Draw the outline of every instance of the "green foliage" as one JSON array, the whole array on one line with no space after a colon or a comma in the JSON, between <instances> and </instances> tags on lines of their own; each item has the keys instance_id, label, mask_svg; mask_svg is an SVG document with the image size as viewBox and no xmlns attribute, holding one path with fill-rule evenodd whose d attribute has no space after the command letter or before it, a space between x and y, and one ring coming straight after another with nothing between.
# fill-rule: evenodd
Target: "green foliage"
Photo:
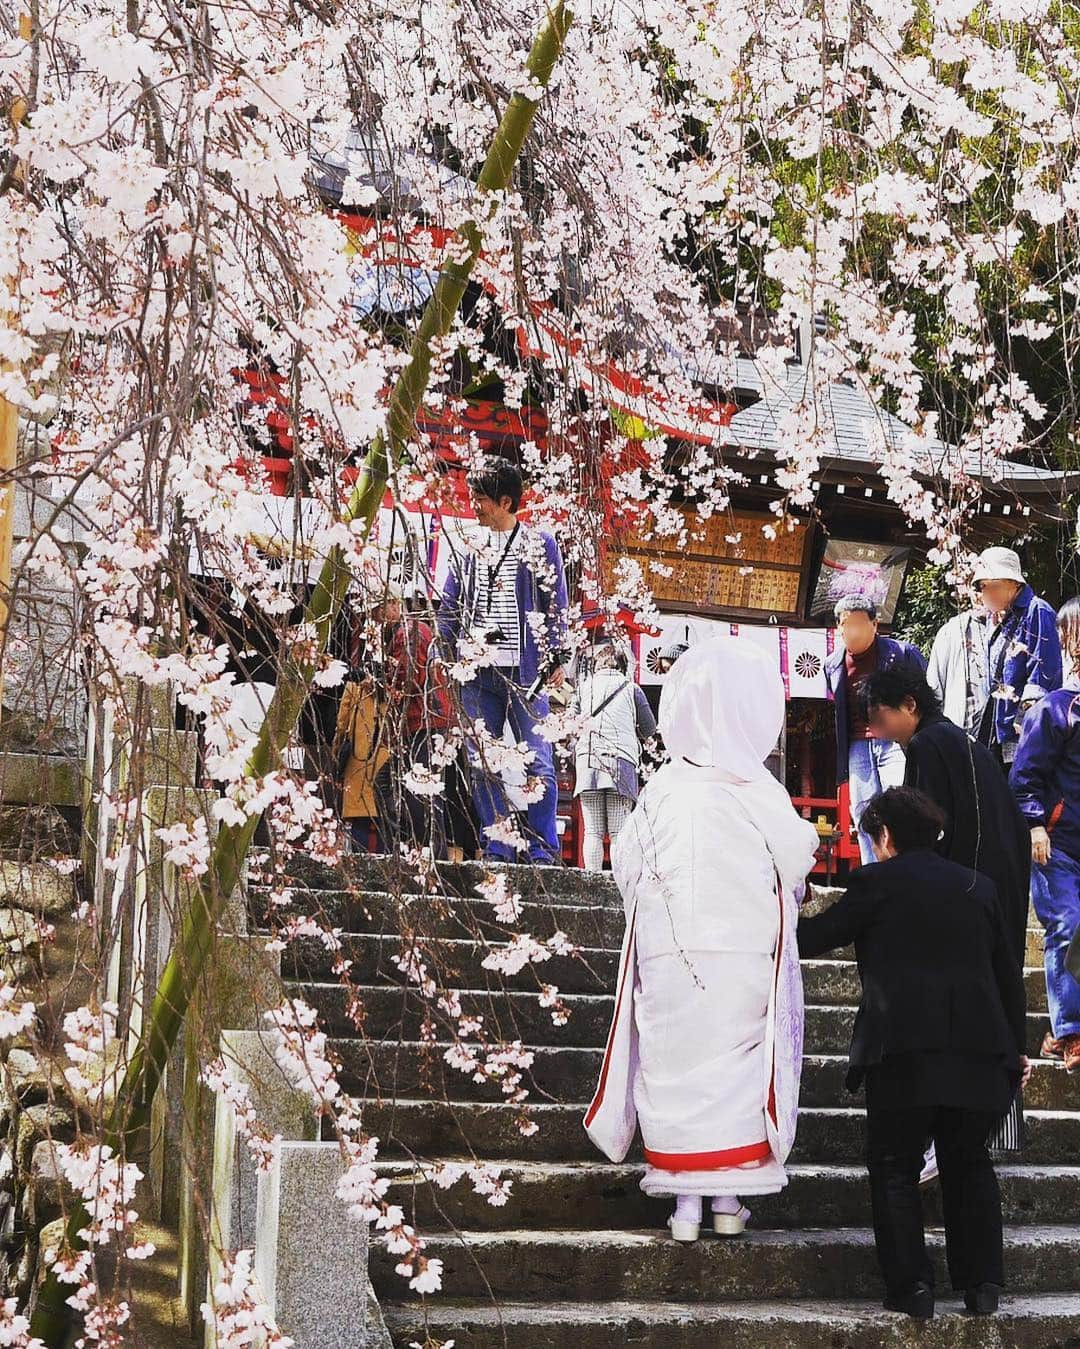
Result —
<instances>
[{"instance_id":1,"label":"green foliage","mask_svg":"<svg viewBox=\"0 0 1080 1349\"><path fill-rule=\"evenodd\" d=\"M958 611L955 595L946 582L944 568L926 565L909 571L894 623L895 635L913 643L927 655L938 630Z\"/></svg>"}]
</instances>

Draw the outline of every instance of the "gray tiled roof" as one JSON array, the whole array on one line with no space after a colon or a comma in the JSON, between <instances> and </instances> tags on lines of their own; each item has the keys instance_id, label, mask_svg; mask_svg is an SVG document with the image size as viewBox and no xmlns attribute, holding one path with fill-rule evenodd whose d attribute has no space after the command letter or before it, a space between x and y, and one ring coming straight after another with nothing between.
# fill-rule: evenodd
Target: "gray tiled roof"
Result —
<instances>
[{"instance_id":1,"label":"gray tiled roof","mask_svg":"<svg viewBox=\"0 0 1080 1349\"><path fill-rule=\"evenodd\" d=\"M877 460L871 449L870 429L877 423L889 444L899 447L911 429L897 417L877 407L863 389L844 381L830 384L820 406L826 446L822 466L877 473ZM797 363L788 363L779 379L748 358L738 358L736 384L739 391L757 394L759 400L734 416L728 428L730 444L771 456L783 453L778 428L784 417L810 393L806 368ZM1080 488L1080 476L1013 461L997 465L984 464L978 454L967 453L960 468L970 477L1018 494L1063 495ZM947 476L951 457L955 462L961 451L933 437L919 443L920 473L929 479Z\"/></svg>"}]
</instances>

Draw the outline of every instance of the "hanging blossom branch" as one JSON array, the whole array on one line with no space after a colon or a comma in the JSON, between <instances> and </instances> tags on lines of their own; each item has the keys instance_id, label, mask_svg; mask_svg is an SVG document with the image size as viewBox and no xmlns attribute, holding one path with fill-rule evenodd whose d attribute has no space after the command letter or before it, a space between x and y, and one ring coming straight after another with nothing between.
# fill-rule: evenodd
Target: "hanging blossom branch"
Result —
<instances>
[{"instance_id":1,"label":"hanging blossom branch","mask_svg":"<svg viewBox=\"0 0 1080 1349\"><path fill-rule=\"evenodd\" d=\"M106 1126L102 1157L134 1136L143 1123L211 943L216 914L236 884L257 819L280 795L281 779L273 770L322 662L331 629L349 581L350 570L339 539L333 543L276 689L240 786L232 783L224 801L231 804L212 850L212 860L184 922L177 947L166 966L144 1033L130 1060ZM103 531L80 577L99 606L96 632L117 673L157 683L176 675L190 698L206 685L182 659L158 658L153 631L118 615L142 610L144 587L167 559L168 536L128 521L109 537ZM338 531L358 522L362 540L381 499L390 464L401 457L412 431L431 368L432 343L448 332L481 246L482 233L471 214L458 222L460 246L457 258L447 259L411 346L410 355L390 395L386 434L378 430L357 485L339 519ZM526 61L524 82L511 99L477 182L481 221L485 195L505 189L540 96L558 58L570 19L560 3L550 14ZM110 85L116 82L118 57L156 77L164 73L160 51L133 33L120 40L99 25L65 31L59 23L50 30L51 40L66 40L94 62L94 72ZM110 500L123 511L150 489L184 500L191 485L168 466L191 463L189 456L168 454L163 462L147 462L146 446L135 440L110 474ZM125 209L146 217L148 205L167 180L167 169L137 155L132 166L100 146L89 189L104 192L108 179L136 167L140 174L125 200L113 200L103 216L84 205L83 227L90 218L100 232L122 224ZM250 154L257 132L238 155L202 145L212 170L226 175L243 196L245 209L253 193L289 199L299 195L298 156L278 159L261 182L249 174ZM36 112L27 141L19 145L32 167L63 182L83 175L86 156L50 142L47 131L57 127L57 105ZM80 1256L59 1277L55 1267L39 1293L33 1324L49 1343L58 1344L65 1334L69 1304L82 1313L96 1311L83 1297L65 1301L61 1283L84 1267ZM314 316L285 303L276 336L264 318L255 319L249 329L284 364L315 331L306 326ZM307 93L295 55L289 63L294 86L259 68L260 83L225 96L228 120L254 97L264 110ZM355 404L355 345L350 343L346 362L342 350L329 353L328 370L349 368L353 375L341 398L329 399L326 373L320 365L314 402L352 440L365 426L354 416L352 428L342 426L349 406ZM35 227L51 246L58 242L58 231L45 212L30 210L15 215L24 237L35 240ZM340 59L344 46L337 33L316 30L305 53L321 69L330 49ZM141 324L152 291L138 274L131 292L140 313L134 333L137 359L143 355ZM68 1222L68 1240L74 1248L86 1240L86 1211L79 1209ZM329 255L329 221L309 219L297 223L323 229L315 252ZM199 182L200 207L217 195L212 177ZM199 656L212 657L211 674L221 674L221 654L204 648ZM207 111L206 97L188 87L194 111ZM98 500L99 525L111 509ZM175 430L182 435L192 428L179 418ZM16 266L11 277L17 285L24 277ZM87 105L93 133L101 131ZM71 135L70 124L61 118L62 134ZM164 297L171 293L171 278L165 276ZM173 214L177 224L187 224L182 211ZM262 65L257 56L244 73ZM78 127L79 147L88 127ZM210 274L222 267L215 258ZM185 318L196 317L185 304Z\"/></svg>"}]
</instances>

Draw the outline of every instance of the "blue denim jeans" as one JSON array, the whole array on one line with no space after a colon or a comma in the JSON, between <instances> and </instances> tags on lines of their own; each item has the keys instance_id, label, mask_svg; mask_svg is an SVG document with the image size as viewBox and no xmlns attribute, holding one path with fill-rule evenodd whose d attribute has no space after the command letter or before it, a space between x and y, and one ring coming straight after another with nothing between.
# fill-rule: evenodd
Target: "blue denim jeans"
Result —
<instances>
[{"instance_id":1,"label":"blue denim jeans","mask_svg":"<svg viewBox=\"0 0 1080 1349\"><path fill-rule=\"evenodd\" d=\"M1037 915L1045 930L1044 957L1049 1013L1053 1035L1057 1038L1080 1033L1080 986L1065 967L1065 958L1070 941L1080 924L1080 861L1054 845L1049 863L1032 867L1032 900Z\"/></svg>"},{"instance_id":2,"label":"blue denim jeans","mask_svg":"<svg viewBox=\"0 0 1080 1349\"><path fill-rule=\"evenodd\" d=\"M870 838L859 826L864 808L872 798L888 787L903 785L906 767L906 756L901 746L892 740L860 739L851 741L849 749L849 788L852 819L857 826L861 860L864 865L875 861Z\"/></svg>"},{"instance_id":3,"label":"blue denim jeans","mask_svg":"<svg viewBox=\"0 0 1080 1349\"><path fill-rule=\"evenodd\" d=\"M470 723L480 719L491 735L500 738L507 722L516 740L526 742L535 755L527 768L528 775L544 779L544 793L541 799L528 806L524 830L530 860L537 863L558 862L560 852L556 824L557 792L552 745L539 734L536 723L549 713L548 697L542 693L528 703L517 683L517 670L486 666L478 671L476 678L463 686L461 694L463 712ZM483 832L487 827L512 813L499 773L489 771L480 760L478 745L469 745L469 755L472 767L474 801L481 828L481 845L486 857L503 861L516 861L514 851L505 844L493 841Z\"/></svg>"}]
</instances>

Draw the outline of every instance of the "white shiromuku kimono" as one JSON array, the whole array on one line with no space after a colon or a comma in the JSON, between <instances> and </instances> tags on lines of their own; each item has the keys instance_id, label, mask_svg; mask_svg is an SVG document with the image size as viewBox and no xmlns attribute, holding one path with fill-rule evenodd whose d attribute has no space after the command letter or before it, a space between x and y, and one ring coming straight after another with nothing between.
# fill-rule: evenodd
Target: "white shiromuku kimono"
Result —
<instances>
[{"instance_id":1,"label":"white shiromuku kimono","mask_svg":"<svg viewBox=\"0 0 1080 1349\"><path fill-rule=\"evenodd\" d=\"M796 892L812 866L818 840L814 826L800 818L763 762L776 745L785 712L780 674L761 650L728 638L692 647L673 668L660 702L660 729L672 760L653 776L613 848L613 872L623 898L627 924L616 990L616 1006L597 1089L584 1121L590 1137L614 1162L623 1160L640 1124L648 1167L641 1188L648 1194L748 1195L778 1191L786 1184L785 1161L795 1138L802 1053L803 999L796 941Z\"/></svg>"}]
</instances>

